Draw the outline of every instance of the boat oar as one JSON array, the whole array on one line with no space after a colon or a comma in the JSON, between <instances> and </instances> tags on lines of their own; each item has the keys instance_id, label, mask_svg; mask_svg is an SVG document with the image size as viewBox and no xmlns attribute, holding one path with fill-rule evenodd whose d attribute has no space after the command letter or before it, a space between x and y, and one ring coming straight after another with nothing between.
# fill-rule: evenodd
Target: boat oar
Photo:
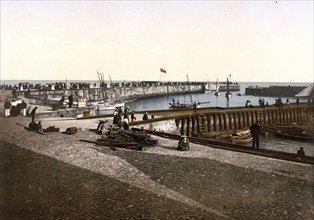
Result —
<instances>
[{"instance_id":1,"label":"boat oar","mask_svg":"<svg viewBox=\"0 0 314 220\"><path fill-rule=\"evenodd\" d=\"M82 142L93 143L97 145L106 146L110 148L110 149L114 151L118 150L114 147L110 145L103 145L99 143L101 142L96 141L84 140L80 139L82 140L78 140Z\"/></svg>"}]
</instances>

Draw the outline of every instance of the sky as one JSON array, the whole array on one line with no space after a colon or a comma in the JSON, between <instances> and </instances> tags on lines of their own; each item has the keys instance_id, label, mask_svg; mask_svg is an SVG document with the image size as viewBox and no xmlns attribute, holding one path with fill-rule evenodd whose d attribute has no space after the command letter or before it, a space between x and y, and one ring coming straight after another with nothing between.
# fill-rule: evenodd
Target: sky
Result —
<instances>
[{"instance_id":1,"label":"sky","mask_svg":"<svg viewBox=\"0 0 314 220\"><path fill-rule=\"evenodd\" d=\"M231 75L231 81L248 82L313 82L313 1L162 1L9 1L1 0L1 67L0 80L98 80L97 71L104 74L105 80L139 80L185 81L187 74L190 81L222 81ZM167 73L160 72L160 68L166 69Z\"/></svg>"}]
</instances>

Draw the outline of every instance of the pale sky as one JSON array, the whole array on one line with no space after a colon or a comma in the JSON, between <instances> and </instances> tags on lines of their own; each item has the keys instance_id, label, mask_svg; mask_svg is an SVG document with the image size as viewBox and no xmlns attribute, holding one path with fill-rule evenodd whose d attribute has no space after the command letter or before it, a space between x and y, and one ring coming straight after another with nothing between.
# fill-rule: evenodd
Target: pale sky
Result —
<instances>
[{"instance_id":1,"label":"pale sky","mask_svg":"<svg viewBox=\"0 0 314 220\"><path fill-rule=\"evenodd\" d=\"M104 73L105 80L109 80L109 74L113 80L142 80L185 81L188 74L190 81L225 80L230 73L233 81L300 82L313 82L313 1L243 1L5 1L1 0L1 80L98 80L97 70ZM160 73L160 68L166 69L167 73Z\"/></svg>"}]
</instances>

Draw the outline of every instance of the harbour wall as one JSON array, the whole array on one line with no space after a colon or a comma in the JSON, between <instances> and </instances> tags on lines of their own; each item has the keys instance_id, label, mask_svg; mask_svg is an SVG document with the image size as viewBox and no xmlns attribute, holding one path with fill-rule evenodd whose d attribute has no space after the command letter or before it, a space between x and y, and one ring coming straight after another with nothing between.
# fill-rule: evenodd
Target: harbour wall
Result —
<instances>
[{"instance_id":1,"label":"harbour wall","mask_svg":"<svg viewBox=\"0 0 314 220\"><path fill-rule=\"evenodd\" d=\"M107 102L119 101L158 96L172 94L197 93L201 93L205 92L205 84L185 85L179 84L181 85L158 85L136 86L129 87L123 86L115 86L104 88L105 87L97 88L78 89L56 90L48 90L26 91L17 91L17 95L22 95L26 97L31 99L42 100L49 100L60 99L64 96L67 97L71 94L73 94L75 100L82 98L89 100L104 100L104 96Z\"/></svg>"},{"instance_id":2,"label":"harbour wall","mask_svg":"<svg viewBox=\"0 0 314 220\"><path fill-rule=\"evenodd\" d=\"M293 97L307 87L303 86L271 86L269 87L249 87L245 89L245 95L263 96L266 97Z\"/></svg>"}]
</instances>

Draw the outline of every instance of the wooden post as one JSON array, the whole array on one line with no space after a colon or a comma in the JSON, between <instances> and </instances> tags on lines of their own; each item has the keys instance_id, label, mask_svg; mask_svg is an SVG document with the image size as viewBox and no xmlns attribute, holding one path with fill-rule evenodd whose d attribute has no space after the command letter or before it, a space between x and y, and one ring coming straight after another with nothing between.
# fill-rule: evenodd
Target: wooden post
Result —
<instances>
[{"instance_id":1,"label":"wooden post","mask_svg":"<svg viewBox=\"0 0 314 220\"><path fill-rule=\"evenodd\" d=\"M220 114L222 113L218 114L218 125L219 129L217 130L223 130L224 128L223 129L222 118L222 114Z\"/></svg>"},{"instance_id":2,"label":"wooden post","mask_svg":"<svg viewBox=\"0 0 314 220\"><path fill-rule=\"evenodd\" d=\"M248 127L248 112L246 111L244 112L243 113L243 123L244 127Z\"/></svg>"},{"instance_id":3,"label":"wooden post","mask_svg":"<svg viewBox=\"0 0 314 220\"><path fill-rule=\"evenodd\" d=\"M228 113L229 119L229 129L230 129L234 130L235 126L234 122L235 124L234 117L234 113L230 112L232 113Z\"/></svg>"},{"instance_id":4,"label":"wooden post","mask_svg":"<svg viewBox=\"0 0 314 220\"><path fill-rule=\"evenodd\" d=\"M214 125L214 131L217 131L218 129L217 123L218 117L216 113L214 113L213 117L214 123L213 127Z\"/></svg>"},{"instance_id":5,"label":"wooden post","mask_svg":"<svg viewBox=\"0 0 314 220\"><path fill-rule=\"evenodd\" d=\"M225 130L229 130L228 123L228 113L224 113L223 115L224 125Z\"/></svg>"},{"instance_id":6,"label":"wooden post","mask_svg":"<svg viewBox=\"0 0 314 220\"><path fill-rule=\"evenodd\" d=\"M200 117L198 114L196 117L197 130L196 137L200 132Z\"/></svg>"},{"instance_id":7,"label":"wooden post","mask_svg":"<svg viewBox=\"0 0 314 220\"><path fill-rule=\"evenodd\" d=\"M185 118L182 118L181 121L181 130L180 134L183 135L185 132L184 133L185 129Z\"/></svg>"},{"instance_id":8,"label":"wooden post","mask_svg":"<svg viewBox=\"0 0 314 220\"><path fill-rule=\"evenodd\" d=\"M209 114L206 115L207 123L207 131L211 131L211 115Z\"/></svg>"},{"instance_id":9,"label":"wooden post","mask_svg":"<svg viewBox=\"0 0 314 220\"><path fill-rule=\"evenodd\" d=\"M188 118L186 118L187 123L186 134L187 136L191 136L191 127L189 126L191 126L190 122L191 120L189 116Z\"/></svg>"},{"instance_id":10,"label":"wooden post","mask_svg":"<svg viewBox=\"0 0 314 220\"><path fill-rule=\"evenodd\" d=\"M191 120L192 118L192 123L191 136L194 136L195 132L195 116L192 116Z\"/></svg>"}]
</instances>

